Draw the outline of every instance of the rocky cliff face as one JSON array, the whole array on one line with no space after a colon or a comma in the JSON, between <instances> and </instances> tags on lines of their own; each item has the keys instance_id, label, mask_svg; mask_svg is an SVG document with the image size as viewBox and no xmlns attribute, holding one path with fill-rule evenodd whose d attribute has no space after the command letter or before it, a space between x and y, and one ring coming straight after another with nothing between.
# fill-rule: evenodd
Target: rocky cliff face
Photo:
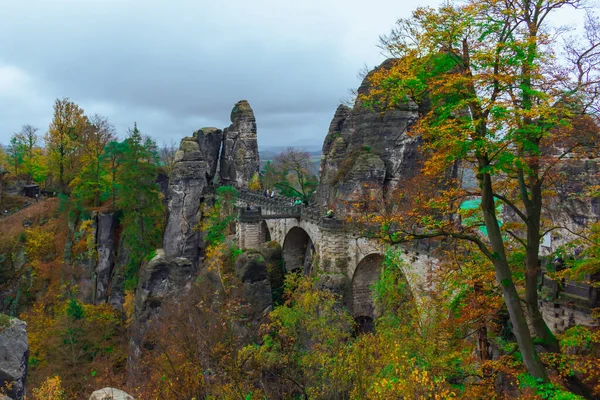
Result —
<instances>
[{"instance_id":1,"label":"rocky cliff face","mask_svg":"<svg viewBox=\"0 0 600 400\"><path fill-rule=\"evenodd\" d=\"M567 227L571 232L578 232L596 222L600 220L600 198L587 195L588 190L600 178L600 165L599 160L568 160L558 166L558 177L557 196L549 200L549 207L546 209L547 213L544 217L552 221L554 225ZM553 250L567 241L576 238L566 230L555 230L546 239L545 244Z\"/></svg>"},{"instance_id":2,"label":"rocky cliff face","mask_svg":"<svg viewBox=\"0 0 600 400\"><path fill-rule=\"evenodd\" d=\"M320 183L315 197L318 204L323 207L334 208L339 214L352 213L348 203L358 203L365 207L376 204L403 179L412 175L417 171L419 139L408 135L407 131L418 116L418 110L415 105L407 105L401 109L386 111L367 109L358 100L352 109L341 104L337 109L324 142L320 168ZM368 93L369 87L369 79L371 72L362 83L358 91L359 95ZM388 61L377 68L386 68Z\"/></svg>"},{"instance_id":3,"label":"rocky cliff face","mask_svg":"<svg viewBox=\"0 0 600 400\"><path fill-rule=\"evenodd\" d=\"M26 330L26 325L23 321L0 314L0 394L5 394L10 398L16 400L20 400L24 398L26 393L25 388L28 367L29 349Z\"/></svg>"},{"instance_id":4,"label":"rocky cliff face","mask_svg":"<svg viewBox=\"0 0 600 400\"><path fill-rule=\"evenodd\" d=\"M259 159L257 139L256 121L252 109L247 101L243 100L237 103L231 113L231 120L232 124L223 131L223 149L220 161L220 180L223 185L229 185L246 188L249 182L255 174L259 172Z\"/></svg>"},{"instance_id":5,"label":"rocky cliff face","mask_svg":"<svg viewBox=\"0 0 600 400\"><path fill-rule=\"evenodd\" d=\"M117 222L113 213L102 213L97 216L97 240L96 238L98 258L95 270L96 285L95 290L95 296L94 303L106 302L108 298L110 281L115 263L115 256L116 248L114 241L115 230Z\"/></svg>"},{"instance_id":6,"label":"rocky cliff face","mask_svg":"<svg viewBox=\"0 0 600 400\"><path fill-rule=\"evenodd\" d=\"M216 128L202 128L189 137L183 138L175 157L175 162L168 185L167 219L163 240L163 249L158 249L155 257L140 269L139 284L135 299L134 325L130 346L130 378L135 379L139 371L139 361L145 338L153 318L157 317L165 301L175 299L188 293L191 283L198 272L202 272L201 261L203 250L202 237L197 227L202 218L202 207L212 201L218 168L221 184L247 188L249 181L259 169L255 119L251 108L247 101L240 101L235 106L231 114L232 125L223 131ZM248 295L258 301L257 306L261 314L270 304L271 294L269 282L263 279L259 282L245 282ZM268 305L265 293L268 293Z\"/></svg>"}]
</instances>

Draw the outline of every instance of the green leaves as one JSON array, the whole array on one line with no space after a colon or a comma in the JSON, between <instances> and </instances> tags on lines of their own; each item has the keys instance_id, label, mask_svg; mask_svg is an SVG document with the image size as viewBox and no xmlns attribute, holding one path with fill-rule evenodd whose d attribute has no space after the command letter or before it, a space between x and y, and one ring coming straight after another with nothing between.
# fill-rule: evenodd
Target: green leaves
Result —
<instances>
[{"instance_id":1,"label":"green leaves","mask_svg":"<svg viewBox=\"0 0 600 400\"><path fill-rule=\"evenodd\" d=\"M121 144L111 144L108 153L119 162L115 169L116 207L124 213L122 219L124 244L129 252L129 259L125 269L125 290L131 290L137 287L137 273L140 265L149 253L160 246L162 238L162 227L164 219L164 209L160 192L155 180L157 174L159 162L156 144L149 138L143 138L136 124L128 137Z\"/></svg>"}]
</instances>

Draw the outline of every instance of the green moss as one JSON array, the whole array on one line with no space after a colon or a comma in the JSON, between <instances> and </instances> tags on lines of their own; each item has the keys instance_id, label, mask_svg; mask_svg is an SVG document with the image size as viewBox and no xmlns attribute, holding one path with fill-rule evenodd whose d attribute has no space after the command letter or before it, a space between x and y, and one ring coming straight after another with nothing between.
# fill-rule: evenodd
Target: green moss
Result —
<instances>
[{"instance_id":1,"label":"green moss","mask_svg":"<svg viewBox=\"0 0 600 400\"><path fill-rule=\"evenodd\" d=\"M270 249L276 249L281 247L279 243L273 240L270 241L265 243L262 245Z\"/></svg>"},{"instance_id":2,"label":"green moss","mask_svg":"<svg viewBox=\"0 0 600 400\"><path fill-rule=\"evenodd\" d=\"M9 316L4 314L3 314L0 313L0 332L9 327L12 325L12 321L14 319Z\"/></svg>"}]
</instances>

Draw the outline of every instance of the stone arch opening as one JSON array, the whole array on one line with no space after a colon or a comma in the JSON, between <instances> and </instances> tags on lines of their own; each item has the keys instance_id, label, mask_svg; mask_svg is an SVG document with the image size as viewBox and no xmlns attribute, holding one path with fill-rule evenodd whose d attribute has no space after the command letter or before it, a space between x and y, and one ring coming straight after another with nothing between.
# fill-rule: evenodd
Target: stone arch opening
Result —
<instances>
[{"instance_id":1,"label":"stone arch opening","mask_svg":"<svg viewBox=\"0 0 600 400\"><path fill-rule=\"evenodd\" d=\"M306 231L299 227L293 227L286 235L282 249L284 264L287 272L295 272L307 275L311 273L311 267L315 251L314 245L310 237Z\"/></svg>"},{"instance_id":2,"label":"stone arch opening","mask_svg":"<svg viewBox=\"0 0 600 400\"><path fill-rule=\"evenodd\" d=\"M263 244L265 242L269 242L272 240L269 228L266 221L264 219L262 222L261 220L260 233Z\"/></svg>"},{"instance_id":3,"label":"stone arch opening","mask_svg":"<svg viewBox=\"0 0 600 400\"><path fill-rule=\"evenodd\" d=\"M357 333L371 332L374 328L374 321L376 317L374 290L372 286L379 277L384 256L378 253L366 255L359 263L353 275L351 290L351 310L354 318L357 323Z\"/></svg>"},{"instance_id":4,"label":"stone arch opening","mask_svg":"<svg viewBox=\"0 0 600 400\"><path fill-rule=\"evenodd\" d=\"M359 316L354 318L355 322L356 322L355 335L358 335L366 333L370 333L374 332L375 329L374 320L372 317L366 316Z\"/></svg>"}]
</instances>

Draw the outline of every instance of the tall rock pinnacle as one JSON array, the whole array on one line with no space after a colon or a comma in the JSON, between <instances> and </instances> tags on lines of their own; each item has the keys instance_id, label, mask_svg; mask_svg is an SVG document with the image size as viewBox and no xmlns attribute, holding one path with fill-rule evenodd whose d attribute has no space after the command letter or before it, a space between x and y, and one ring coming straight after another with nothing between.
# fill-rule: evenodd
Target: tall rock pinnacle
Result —
<instances>
[{"instance_id":1,"label":"tall rock pinnacle","mask_svg":"<svg viewBox=\"0 0 600 400\"><path fill-rule=\"evenodd\" d=\"M249 104L246 100L240 100L234 107L231 113L231 125L223 130L223 147L220 162L220 177L222 185L230 185L242 188L247 188L249 182L255 174L259 173L259 159L257 137L256 122L253 111Z\"/></svg>"},{"instance_id":2,"label":"tall rock pinnacle","mask_svg":"<svg viewBox=\"0 0 600 400\"><path fill-rule=\"evenodd\" d=\"M175 156L175 163L169 185L169 199L167 209L167 222L164 235L163 247L167 257L184 257L193 263L197 263L200 243L200 234L195 228L199 221L203 196L212 183L217 167L218 154L221 146L222 136L221 130L214 128L203 128L195 132L193 136L182 139L179 149Z\"/></svg>"}]
</instances>

